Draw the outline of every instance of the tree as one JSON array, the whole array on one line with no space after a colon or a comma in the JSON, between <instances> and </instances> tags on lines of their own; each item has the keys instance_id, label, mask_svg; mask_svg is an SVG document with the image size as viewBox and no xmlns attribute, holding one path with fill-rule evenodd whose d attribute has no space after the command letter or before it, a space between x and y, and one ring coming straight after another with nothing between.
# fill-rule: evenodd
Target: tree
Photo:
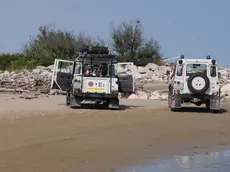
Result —
<instances>
[{"instance_id":1,"label":"tree","mask_svg":"<svg viewBox=\"0 0 230 172\"><path fill-rule=\"evenodd\" d=\"M148 41L147 39L140 48L137 54L136 63L138 65L147 65L145 64L150 63L161 64L162 62L162 55L160 53L160 48L161 48L158 42L153 40L151 37Z\"/></svg>"},{"instance_id":2,"label":"tree","mask_svg":"<svg viewBox=\"0 0 230 172\"><path fill-rule=\"evenodd\" d=\"M114 50L118 53L119 57L119 60L124 61L131 61L135 63L136 64L141 64L145 65L150 62L152 62L159 63L161 59L160 51L160 47L157 41L154 41L153 38L147 39L144 38L143 27L140 21L138 20L136 21L131 21L127 22L125 21L116 27L112 27L111 36L112 34L112 43Z\"/></svg>"},{"instance_id":3,"label":"tree","mask_svg":"<svg viewBox=\"0 0 230 172\"><path fill-rule=\"evenodd\" d=\"M48 25L44 26L40 26L39 29L39 33L35 36L37 37L32 38L26 46L25 46L23 51L28 60L33 60L36 65L41 65L45 66L53 64L55 58L73 60L76 54L82 46L88 45L101 44L102 42L103 41L98 42L93 40L92 38L81 33L77 34L79 35L74 35L73 33L69 31L65 31L58 29L57 30L54 26Z\"/></svg>"}]
</instances>

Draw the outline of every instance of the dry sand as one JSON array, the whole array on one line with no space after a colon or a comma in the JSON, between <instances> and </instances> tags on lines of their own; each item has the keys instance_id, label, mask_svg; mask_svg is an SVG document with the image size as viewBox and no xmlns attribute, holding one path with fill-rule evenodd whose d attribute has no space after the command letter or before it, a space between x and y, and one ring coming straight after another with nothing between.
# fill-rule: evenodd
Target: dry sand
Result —
<instances>
[{"instance_id":1,"label":"dry sand","mask_svg":"<svg viewBox=\"0 0 230 172\"><path fill-rule=\"evenodd\" d=\"M178 153L198 151L204 149L227 147L230 142L230 114L225 110L229 110L225 104L221 114L212 114L201 109L194 109L188 108L179 113L170 112L166 106L166 102L147 100L121 100L122 110L117 111L92 109L71 109L65 106L65 96L57 96L47 97L31 100L25 100L12 95L1 95L0 101L1 105L0 110L0 172L55 172L59 171L76 172L100 172L112 171L117 167L123 165L134 164L144 160L166 155Z\"/></svg>"}]
</instances>

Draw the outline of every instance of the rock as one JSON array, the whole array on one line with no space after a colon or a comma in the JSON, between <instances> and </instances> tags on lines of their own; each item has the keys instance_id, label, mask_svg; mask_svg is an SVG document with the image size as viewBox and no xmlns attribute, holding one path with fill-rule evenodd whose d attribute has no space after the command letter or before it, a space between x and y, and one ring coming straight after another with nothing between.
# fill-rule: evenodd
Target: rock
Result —
<instances>
[{"instance_id":1,"label":"rock","mask_svg":"<svg viewBox=\"0 0 230 172\"><path fill-rule=\"evenodd\" d=\"M125 65L121 63L121 64L115 66L117 70L117 74L133 74L135 82L135 93L130 95L128 94L119 94L119 98L138 99L144 99L165 100L168 98L168 94L162 92L167 90L169 81L170 81L168 76L166 76L166 72L168 71L172 72L172 65L164 66L159 66L153 63L149 63L143 67L132 65ZM23 92L32 92L38 94L48 95L65 94L62 92L61 94L60 90L50 90L50 87L52 75L52 71L54 70L54 66L52 65L47 67L41 66L36 67L32 72L25 70L19 73L13 72L4 71L0 71L0 91L25 93ZM230 69L222 68L220 70L222 76L221 77L220 83L222 87L221 90L221 97L224 101L228 101L228 96L230 96ZM67 69L62 69L63 72Z\"/></svg>"},{"instance_id":2,"label":"rock","mask_svg":"<svg viewBox=\"0 0 230 172\"><path fill-rule=\"evenodd\" d=\"M18 98L27 99L34 99L38 98L38 96L24 95L25 96L21 96Z\"/></svg>"},{"instance_id":3,"label":"rock","mask_svg":"<svg viewBox=\"0 0 230 172\"><path fill-rule=\"evenodd\" d=\"M152 92L149 98L149 99L156 100L160 99L160 95L158 91L154 91L153 94Z\"/></svg>"},{"instance_id":4,"label":"rock","mask_svg":"<svg viewBox=\"0 0 230 172\"><path fill-rule=\"evenodd\" d=\"M137 69L138 73L142 74L146 74L149 70L148 68L142 67L138 67Z\"/></svg>"},{"instance_id":5,"label":"rock","mask_svg":"<svg viewBox=\"0 0 230 172\"><path fill-rule=\"evenodd\" d=\"M141 74L137 72L135 72L133 76L134 76L135 79L139 79L142 78L142 74Z\"/></svg>"},{"instance_id":6,"label":"rock","mask_svg":"<svg viewBox=\"0 0 230 172\"><path fill-rule=\"evenodd\" d=\"M41 73L41 70L39 69L35 69L31 72L37 74Z\"/></svg>"},{"instance_id":7,"label":"rock","mask_svg":"<svg viewBox=\"0 0 230 172\"><path fill-rule=\"evenodd\" d=\"M148 94L146 92L142 91L139 91L136 93L138 97L138 99L148 99Z\"/></svg>"},{"instance_id":8,"label":"rock","mask_svg":"<svg viewBox=\"0 0 230 172\"><path fill-rule=\"evenodd\" d=\"M230 102L230 96L227 96L223 98L222 97L221 102L228 103Z\"/></svg>"},{"instance_id":9,"label":"rock","mask_svg":"<svg viewBox=\"0 0 230 172\"><path fill-rule=\"evenodd\" d=\"M52 72L50 71L46 71L45 68L39 67L30 72L28 70L24 70L21 72L17 73L13 72L9 73L8 71L3 72L5 73L0 73L0 87L4 88L8 90L12 89L13 90L17 89L22 89L23 91L27 91L36 92L45 93L49 92L51 82Z\"/></svg>"},{"instance_id":10,"label":"rock","mask_svg":"<svg viewBox=\"0 0 230 172\"><path fill-rule=\"evenodd\" d=\"M221 89L221 92L223 92L227 95L230 96L230 84L228 84L224 85Z\"/></svg>"},{"instance_id":11,"label":"rock","mask_svg":"<svg viewBox=\"0 0 230 172\"><path fill-rule=\"evenodd\" d=\"M140 95L139 94L138 99L145 99L143 100L148 99L148 97L147 93L144 93Z\"/></svg>"},{"instance_id":12,"label":"rock","mask_svg":"<svg viewBox=\"0 0 230 172\"><path fill-rule=\"evenodd\" d=\"M130 99L138 99L138 96L134 94L132 94L127 98Z\"/></svg>"},{"instance_id":13,"label":"rock","mask_svg":"<svg viewBox=\"0 0 230 172\"><path fill-rule=\"evenodd\" d=\"M54 65L51 65L47 67L47 70L53 71L54 69Z\"/></svg>"},{"instance_id":14,"label":"rock","mask_svg":"<svg viewBox=\"0 0 230 172\"><path fill-rule=\"evenodd\" d=\"M221 91L220 96L221 99L227 96L228 95L224 92L222 92Z\"/></svg>"},{"instance_id":15,"label":"rock","mask_svg":"<svg viewBox=\"0 0 230 172\"><path fill-rule=\"evenodd\" d=\"M168 98L168 94L161 94L160 97L161 100L167 100Z\"/></svg>"},{"instance_id":16,"label":"rock","mask_svg":"<svg viewBox=\"0 0 230 172\"><path fill-rule=\"evenodd\" d=\"M149 63L144 67L152 71L155 71L158 67L156 64L152 63Z\"/></svg>"}]
</instances>

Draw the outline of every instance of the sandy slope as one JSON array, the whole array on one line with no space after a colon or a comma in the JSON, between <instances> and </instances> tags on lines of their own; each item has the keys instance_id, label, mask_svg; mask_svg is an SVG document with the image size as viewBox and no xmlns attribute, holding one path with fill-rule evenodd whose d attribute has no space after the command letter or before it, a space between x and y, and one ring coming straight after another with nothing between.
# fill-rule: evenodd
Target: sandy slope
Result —
<instances>
[{"instance_id":1,"label":"sandy slope","mask_svg":"<svg viewBox=\"0 0 230 172\"><path fill-rule=\"evenodd\" d=\"M223 110L222 114L214 115L199 109L186 109L180 113L172 113L165 106L166 102L137 100L125 100L121 102L127 106L123 106L123 110L116 111L89 109L72 110L64 105L65 97L59 96L55 96L48 98L42 98L31 100L25 100L17 98L11 99L16 96L2 95L0 99L1 106L0 109L0 171L5 172L51 172L64 171L87 172L108 171L122 165L136 163L143 160L169 154L180 153L186 151L198 151L198 149L208 148L225 147L230 143L230 118L229 113Z\"/></svg>"}]
</instances>

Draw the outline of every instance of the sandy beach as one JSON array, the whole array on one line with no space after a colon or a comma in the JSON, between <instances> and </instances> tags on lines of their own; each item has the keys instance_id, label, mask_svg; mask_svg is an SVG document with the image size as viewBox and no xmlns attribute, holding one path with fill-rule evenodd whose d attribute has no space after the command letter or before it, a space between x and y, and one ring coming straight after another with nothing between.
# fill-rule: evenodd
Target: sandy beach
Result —
<instances>
[{"instance_id":1,"label":"sandy beach","mask_svg":"<svg viewBox=\"0 0 230 172\"><path fill-rule=\"evenodd\" d=\"M230 143L230 117L228 105L223 105L222 113L218 114L212 114L203 109L197 108L186 108L181 112L171 112L167 107L167 101L141 100L121 100L122 110L115 111L100 109L71 109L65 105L65 96L57 96L43 97L31 100L20 99L18 96L1 94L0 103L0 171L7 172L55 172L59 171L76 172L102 172L113 171L118 166L135 164L141 161L171 154L187 152L193 152L205 149L212 149L228 147Z\"/></svg>"}]
</instances>

